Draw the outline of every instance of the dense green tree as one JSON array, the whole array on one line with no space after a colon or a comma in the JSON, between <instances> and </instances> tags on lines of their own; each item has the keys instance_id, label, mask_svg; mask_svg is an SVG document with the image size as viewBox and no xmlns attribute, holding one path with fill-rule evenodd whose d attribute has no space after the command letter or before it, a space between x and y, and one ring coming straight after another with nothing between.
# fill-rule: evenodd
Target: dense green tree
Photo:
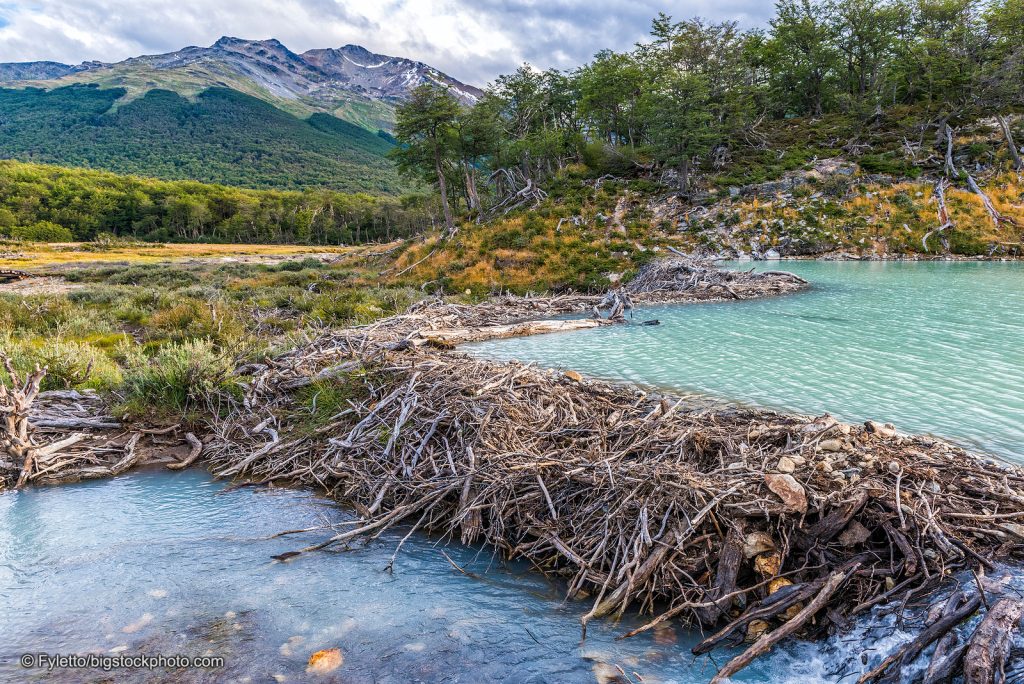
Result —
<instances>
[{"instance_id":1,"label":"dense green tree","mask_svg":"<svg viewBox=\"0 0 1024 684\"><path fill-rule=\"evenodd\" d=\"M810 0L777 0L776 14L770 22L771 32L765 47L772 75L771 86L779 114L791 114L820 116L831 103L830 98L839 57L836 41L835 23L832 16L835 7L830 3L814 3Z\"/></svg>"},{"instance_id":2,"label":"dense green tree","mask_svg":"<svg viewBox=\"0 0 1024 684\"><path fill-rule=\"evenodd\" d=\"M717 123L709 106L708 89L704 77L696 74L678 72L660 80L657 89L650 94L650 131L652 146L659 161L676 170L679 189L685 193L689 191L691 170L694 160L707 154L718 137Z\"/></svg>"},{"instance_id":3,"label":"dense green tree","mask_svg":"<svg viewBox=\"0 0 1024 684\"><path fill-rule=\"evenodd\" d=\"M401 144L390 153L397 161L402 172L420 177L438 187L447 232L454 232L455 226L450 203L445 168L454 154L456 136L455 125L461 111L458 102L444 89L431 85L423 85L414 90L409 100L397 108L396 117L395 136Z\"/></svg>"},{"instance_id":4,"label":"dense green tree","mask_svg":"<svg viewBox=\"0 0 1024 684\"><path fill-rule=\"evenodd\" d=\"M294 191L251 190L187 181L166 181L100 172L31 164L0 160L0 237L30 237L38 224L61 226L64 239L91 240L101 233L160 241L204 241L257 243L345 244L407 237L424 229L435 206L420 195L400 198L342 193L328 190Z\"/></svg>"}]
</instances>

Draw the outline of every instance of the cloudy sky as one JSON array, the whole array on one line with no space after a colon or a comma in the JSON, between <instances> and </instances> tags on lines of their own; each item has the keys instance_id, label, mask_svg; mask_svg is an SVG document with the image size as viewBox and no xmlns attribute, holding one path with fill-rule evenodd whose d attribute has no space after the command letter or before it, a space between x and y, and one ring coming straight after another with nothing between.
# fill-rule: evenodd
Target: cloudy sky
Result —
<instances>
[{"instance_id":1,"label":"cloudy sky","mask_svg":"<svg viewBox=\"0 0 1024 684\"><path fill-rule=\"evenodd\" d=\"M132 56L172 51L188 45L209 45L222 35L256 39L275 37L297 53L315 47L336 47L353 42L376 52L421 60L467 82L481 85L527 61L539 67L569 68L585 61L600 48L625 49L646 36L652 18L661 10L677 18L700 16L712 19L736 19L745 27L764 23L774 3L764 0L220 0L0 0L0 61L52 60L75 64L85 60L118 61Z\"/></svg>"}]
</instances>

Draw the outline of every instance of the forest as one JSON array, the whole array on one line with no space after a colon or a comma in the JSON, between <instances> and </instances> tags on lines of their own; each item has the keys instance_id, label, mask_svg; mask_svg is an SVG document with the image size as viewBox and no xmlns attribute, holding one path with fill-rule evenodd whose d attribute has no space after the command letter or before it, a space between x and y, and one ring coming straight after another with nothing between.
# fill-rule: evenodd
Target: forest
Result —
<instances>
[{"instance_id":1,"label":"forest","mask_svg":"<svg viewBox=\"0 0 1024 684\"><path fill-rule=\"evenodd\" d=\"M154 90L135 100L127 99L125 89L78 85L45 90L35 89L0 89L0 157L89 168L175 180L193 180L254 188L299 190L323 188L342 191L397 195L406 189L385 156L394 143L386 133L377 134L328 114L317 114L303 120L255 97L226 88L211 88L190 99L166 90Z\"/></svg>"},{"instance_id":2,"label":"forest","mask_svg":"<svg viewBox=\"0 0 1024 684\"><path fill-rule=\"evenodd\" d=\"M497 79L474 109L461 109L445 91L423 87L398 113L396 135L403 144L392 152L404 172L434 184L452 211L487 217L545 198L544 184L565 167L581 163L595 175L654 177L694 201L726 186L767 180L818 157L845 155L867 170L913 177L941 157L947 136L958 124L1019 109L1024 102L1024 5L1017 0L827 0L778 0L774 16L765 29L741 30L735 22L677 21L663 13L653 20L650 40L626 52L600 51L590 63L569 71L541 71L527 65ZM1002 161L1021 165L1008 123L1000 117L1009 145ZM791 121L804 122L796 137L777 139ZM924 163L907 163L907 156L924 157Z\"/></svg>"},{"instance_id":3,"label":"forest","mask_svg":"<svg viewBox=\"0 0 1024 684\"><path fill-rule=\"evenodd\" d=\"M0 162L0 237L56 242L89 241L105 234L155 241L187 242L215 242L335 245L390 240L418 233L431 224L436 202L422 195L390 196L320 190L290 191L245 189L190 181L167 181L6 160Z\"/></svg>"}]
</instances>

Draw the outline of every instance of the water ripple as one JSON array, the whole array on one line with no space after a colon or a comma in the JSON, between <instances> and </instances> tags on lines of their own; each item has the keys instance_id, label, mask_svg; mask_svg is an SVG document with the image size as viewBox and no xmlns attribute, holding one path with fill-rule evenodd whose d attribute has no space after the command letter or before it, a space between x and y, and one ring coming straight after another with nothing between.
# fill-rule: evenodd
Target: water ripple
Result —
<instances>
[{"instance_id":1,"label":"water ripple","mask_svg":"<svg viewBox=\"0 0 1024 684\"><path fill-rule=\"evenodd\" d=\"M494 358L528 360L596 375L779 409L816 414L828 411L850 422L871 419L890 421L903 431L941 435L972 447L1024 463L1024 263L961 263L797 262L783 266L813 282L811 290L798 295L767 300L719 304L653 307L636 312L639 318L659 318L659 327L619 327L489 342L467 347L473 353Z\"/></svg>"}]
</instances>

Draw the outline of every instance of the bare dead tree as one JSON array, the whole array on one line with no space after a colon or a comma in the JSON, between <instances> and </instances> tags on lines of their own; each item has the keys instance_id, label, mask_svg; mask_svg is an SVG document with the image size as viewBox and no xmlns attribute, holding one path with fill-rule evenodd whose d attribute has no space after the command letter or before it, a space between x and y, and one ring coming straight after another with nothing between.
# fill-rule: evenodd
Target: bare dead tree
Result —
<instances>
[{"instance_id":1,"label":"bare dead tree","mask_svg":"<svg viewBox=\"0 0 1024 684\"><path fill-rule=\"evenodd\" d=\"M9 459L8 469L15 468L21 469L15 487L22 487L30 476L37 454L38 448L33 439L29 423L29 411L33 402L40 392L40 388L47 371L37 365L34 372L29 373L22 379L15 369L11 360L6 354L0 352L0 361L6 374L6 380L0 377L0 447Z\"/></svg>"},{"instance_id":2,"label":"bare dead tree","mask_svg":"<svg viewBox=\"0 0 1024 684\"><path fill-rule=\"evenodd\" d=\"M1005 117L1001 115L995 115L1005 138L1013 160L1015 170L1024 170L1024 161L1022 161L1019 150L1015 142L1009 125Z\"/></svg>"}]
</instances>

